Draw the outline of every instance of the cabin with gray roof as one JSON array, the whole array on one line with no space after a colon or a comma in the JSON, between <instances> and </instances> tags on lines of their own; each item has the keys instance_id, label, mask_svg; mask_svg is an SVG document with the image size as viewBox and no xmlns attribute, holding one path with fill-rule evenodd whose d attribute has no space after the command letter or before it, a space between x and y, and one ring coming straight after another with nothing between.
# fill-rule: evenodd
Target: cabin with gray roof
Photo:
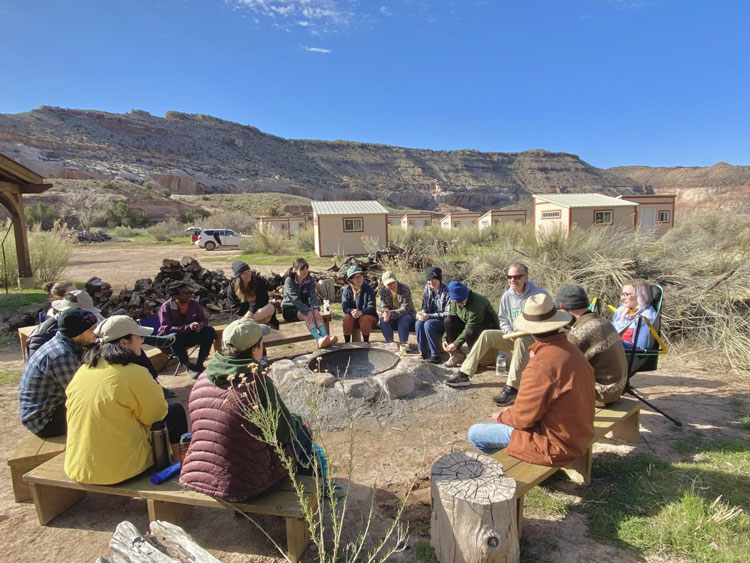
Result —
<instances>
[{"instance_id":1,"label":"cabin with gray roof","mask_svg":"<svg viewBox=\"0 0 750 563\"><path fill-rule=\"evenodd\" d=\"M368 237L372 240L376 240L379 248L386 248L388 244L388 210L376 201L312 201L315 248L316 254L321 257L333 256L337 254L354 255L362 255L368 253L363 239Z\"/></svg>"}]
</instances>

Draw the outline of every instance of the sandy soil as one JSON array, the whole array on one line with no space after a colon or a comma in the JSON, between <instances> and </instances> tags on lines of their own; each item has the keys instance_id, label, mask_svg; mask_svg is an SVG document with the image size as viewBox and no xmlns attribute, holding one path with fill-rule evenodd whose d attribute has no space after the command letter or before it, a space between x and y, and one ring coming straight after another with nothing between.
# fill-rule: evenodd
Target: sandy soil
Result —
<instances>
[{"instance_id":1,"label":"sandy soil","mask_svg":"<svg viewBox=\"0 0 750 563\"><path fill-rule=\"evenodd\" d=\"M346 432L325 432L319 438L329 449L339 485L350 488L352 506L347 521L353 530L368 509L370 487L376 487L374 529L377 534L387 526L412 482L417 486L408 501L405 518L411 526L410 547L420 540L429 541L430 494L429 473L433 461L453 450L471 450L465 432L472 423L486 419L494 409L490 399L503 382L492 371L480 372L470 388L450 392L449 407L427 410L398 409L404 414L399 419L370 417L355 420L356 439L353 445L353 481L345 480L349 443ZM708 371L667 355L659 371L638 376L636 382L641 391L684 423L679 429L664 418L644 408L641 417L641 439L635 448L609 440L595 446L595 451L643 452L667 460L676 459L672 443L701 428L746 440L746 433L737 428L736 419L750 407L750 393L728 375ZM0 535L4 561L90 561L109 552L108 543L118 522L129 519L142 531L147 529L146 502L102 495L91 495L43 528L38 525L33 504L13 502L8 469L0 475ZM574 512L561 519L539 517L527 509L524 526L523 559L527 561L644 561L642 553L625 551L588 538L585 517ZM270 542L247 522L224 511L196 508L183 527L205 548L223 561L281 561ZM108 245L77 248L68 276L81 281L94 274L112 283L117 278L130 285L135 279L154 276L162 258L190 254L201 260L205 251L185 252L185 246L135 247ZM0 440L0 458L6 459L25 432L18 419L17 382L0 385L0 419L5 430ZM192 382L186 375L160 377L162 384L177 391L179 401L186 404ZM0 352L0 372L21 372L20 350L15 346ZM268 517L259 519L274 539L283 545L285 537L282 520ZM270 359L310 351L309 341L289 347L269 348ZM555 479L555 489L577 498L577 487L564 479ZM208 267L229 267L236 253L226 253ZM413 548L393 556L396 561L417 561ZM302 561L318 560L310 548Z\"/></svg>"}]
</instances>

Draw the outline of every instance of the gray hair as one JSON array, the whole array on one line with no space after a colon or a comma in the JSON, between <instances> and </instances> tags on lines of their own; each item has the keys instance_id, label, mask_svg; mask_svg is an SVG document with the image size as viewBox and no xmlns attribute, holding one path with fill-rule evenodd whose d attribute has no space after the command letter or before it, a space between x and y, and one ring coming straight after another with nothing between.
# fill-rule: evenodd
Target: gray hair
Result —
<instances>
[{"instance_id":1,"label":"gray hair","mask_svg":"<svg viewBox=\"0 0 750 563\"><path fill-rule=\"evenodd\" d=\"M528 268L525 264L521 263L512 263L508 268L507 272L508 271L513 268L515 268L521 270L523 275L528 275Z\"/></svg>"}]
</instances>

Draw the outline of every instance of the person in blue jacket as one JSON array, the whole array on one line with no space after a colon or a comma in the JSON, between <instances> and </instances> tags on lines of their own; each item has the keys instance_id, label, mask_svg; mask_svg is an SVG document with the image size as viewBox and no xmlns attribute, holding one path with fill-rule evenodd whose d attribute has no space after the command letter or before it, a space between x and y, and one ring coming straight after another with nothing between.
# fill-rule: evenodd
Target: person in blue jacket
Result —
<instances>
[{"instance_id":1,"label":"person in blue jacket","mask_svg":"<svg viewBox=\"0 0 750 563\"><path fill-rule=\"evenodd\" d=\"M361 330L363 341L368 342L371 331L378 323L375 294L371 286L365 281L362 268L356 265L350 267L347 271L347 285L342 292L342 308L344 313L343 328L345 342L350 342L352 334L357 327Z\"/></svg>"}]
</instances>

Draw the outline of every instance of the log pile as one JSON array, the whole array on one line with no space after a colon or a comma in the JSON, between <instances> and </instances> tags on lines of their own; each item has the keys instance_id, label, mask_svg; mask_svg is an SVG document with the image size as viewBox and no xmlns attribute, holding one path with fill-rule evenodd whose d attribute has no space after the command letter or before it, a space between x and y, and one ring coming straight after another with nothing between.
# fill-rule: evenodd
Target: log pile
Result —
<instances>
[{"instance_id":1,"label":"log pile","mask_svg":"<svg viewBox=\"0 0 750 563\"><path fill-rule=\"evenodd\" d=\"M150 533L142 534L130 521L124 521L118 524L109 546L112 551L111 555L106 558L102 557L97 558L96 563L184 563L190 562L199 563L220 563L220 561L198 545L182 528L170 523L157 520L150 523Z\"/></svg>"},{"instance_id":2,"label":"log pile","mask_svg":"<svg viewBox=\"0 0 750 563\"><path fill-rule=\"evenodd\" d=\"M68 238L74 238L75 242L83 244L105 242L112 240L112 237L105 232L101 231L94 232L88 231L80 231L73 230L65 232L65 236Z\"/></svg>"}]
</instances>

